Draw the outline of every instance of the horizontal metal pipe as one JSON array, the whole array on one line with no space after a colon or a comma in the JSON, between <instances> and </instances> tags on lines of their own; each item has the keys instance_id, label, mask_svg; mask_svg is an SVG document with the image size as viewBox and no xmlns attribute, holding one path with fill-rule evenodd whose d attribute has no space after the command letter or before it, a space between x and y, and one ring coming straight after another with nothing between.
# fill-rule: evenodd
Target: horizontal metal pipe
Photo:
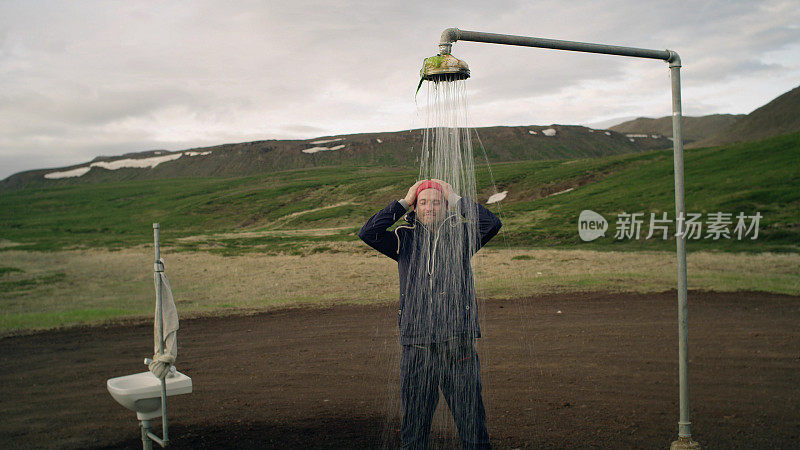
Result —
<instances>
[{"instance_id":1,"label":"horizontal metal pipe","mask_svg":"<svg viewBox=\"0 0 800 450\"><path fill-rule=\"evenodd\" d=\"M671 62L678 57L677 53L667 50L657 50L589 43L510 35L499 34L462 30L455 28L448 28L441 35L440 45L450 45L456 41L467 41L544 48L585 52L655 59Z\"/></svg>"}]
</instances>

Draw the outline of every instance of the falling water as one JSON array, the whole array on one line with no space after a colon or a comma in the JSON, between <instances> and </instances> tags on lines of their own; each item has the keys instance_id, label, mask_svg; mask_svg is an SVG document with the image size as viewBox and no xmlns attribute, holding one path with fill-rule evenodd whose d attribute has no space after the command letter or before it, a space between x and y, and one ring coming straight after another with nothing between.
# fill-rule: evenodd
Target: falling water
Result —
<instances>
[{"instance_id":1,"label":"falling water","mask_svg":"<svg viewBox=\"0 0 800 450\"><path fill-rule=\"evenodd\" d=\"M419 194L439 212L432 215L424 214L423 199L419 198L415 210L406 215L407 221L396 230L400 246L411 246L403 254L408 255L409 276L401 290L407 294L400 301L399 320L401 339L405 349L400 364L402 373L400 398L408 417L405 422L405 435L414 434L427 441L425 430L437 411L430 441L433 445L441 437L450 442L465 439L471 441L479 440L485 436L482 426L484 421L475 419L486 415L479 385L480 365L474 345L475 339L480 335L478 319L479 310L470 260L481 244L472 143L470 137L465 81L429 81L427 89L426 124L420 157L419 180L441 180L446 192L451 186L453 196L432 188ZM408 433L413 428L417 428L417 433Z\"/></svg>"},{"instance_id":2,"label":"falling water","mask_svg":"<svg viewBox=\"0 0 800 450\"><path fill-rule=\"evenodd\" d=\"M420 161L419 179L439 179L450 183L458 195L475 200L476 191L472 144L470 134L465 80L429 82L427 105L426 124Z\"/></svg>"},{"instance_id":3,"label":"falling water","mask_svg":"<svg viewBox=\"0 0 800 450\"><path fill-rule=\"evenodd\" d=\"M418 202L394 228L401 278L398 324L403 352L387 352L388 386L392 394L387 397L389 413L382 438L384 448L393 448L399 433L408 437L410 428L418 428L416 447L427 439L434 449L443 444L448 448L459 441L479 441L486 437L486 430L476 422L462 419L469 416L485 416L487 376L483 368L492 366L491 354L480 352L481 362L474 346L485 334L485 313L484 296L476 290L471 258L488 239L499 224L494 216L480 204L477 193L472 141L473 134L482 151L482 162L486 163L489 186L498 192L486 152L476 129L470 127L465 80L440 79L426 83L425 125L419 163L418 180L440 180L446 191L453 190L450 196L439 193L435 187L419 193L427 201L438 201L440 214L426 217L426 208ZM534 304L522 297L530 295L513 282L522 277L520 265L509 264L507 295L515 299L512 315L519 323L504 323L503 328L521 337L519 344L525 358L533 364L535 357L531 326L534 313ZM529 420L538 431L543 419L533 412L534 396L519 397L516 414ZM539 392L539 377L533 376L526 391ZM506 251L511 250L503 232L497 237ZM400 427L397 414L402 408L407 416ZM501 217L501 204L495 203L492 209ZM423 433L430 423L430 436ZM408 277L403 277L403 267L407 267ZM448 378L447 373L459 375ZM492 428L489 416L487 427ZM481 388L476 389L478 378Z\"/></svg>"}]
</instances>

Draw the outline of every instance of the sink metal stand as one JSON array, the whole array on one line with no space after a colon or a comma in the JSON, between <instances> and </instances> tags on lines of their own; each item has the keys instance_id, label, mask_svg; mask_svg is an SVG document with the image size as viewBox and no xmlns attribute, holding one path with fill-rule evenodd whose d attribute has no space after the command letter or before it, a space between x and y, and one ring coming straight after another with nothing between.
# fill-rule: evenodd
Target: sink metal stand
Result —
<instances>
[{"instance_id":1,"label":"sink metal stand","mask_svg":"<svg viewBox=\"0 0 800 450\"><path fill-rule=\"evenodd\" d=\"M162 439L153 433L151 425L150 420L141 420L140 422L143 450L153 450L153 440L163 447L165 447L168 445L168 441Z\"/></svg>"}]
</instances>

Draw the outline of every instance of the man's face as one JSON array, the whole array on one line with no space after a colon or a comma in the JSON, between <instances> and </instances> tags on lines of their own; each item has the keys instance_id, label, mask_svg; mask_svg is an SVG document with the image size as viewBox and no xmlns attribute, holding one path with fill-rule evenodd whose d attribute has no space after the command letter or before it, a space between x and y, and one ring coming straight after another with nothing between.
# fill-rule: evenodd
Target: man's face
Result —
<instances>
[{"instance_id":1,"label":"man's face","mask_svg":"<svg viewBox=\"0 0 800 450\"><path fill-rule=\"evenodd\" d=\"M442 194L439 190L430 188L421 191L417 197L415 210L418 220L427 226L435 224L444 218L445 208L445 202Z\"/></svg>"}]
</instances>

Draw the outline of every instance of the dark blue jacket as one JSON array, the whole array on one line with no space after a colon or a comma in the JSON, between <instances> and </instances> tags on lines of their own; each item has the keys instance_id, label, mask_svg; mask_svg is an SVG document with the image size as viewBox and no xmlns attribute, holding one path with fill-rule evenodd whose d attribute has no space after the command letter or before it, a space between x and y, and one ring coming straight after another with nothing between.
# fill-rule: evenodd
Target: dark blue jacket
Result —
<instances>
[{"instance_id":1,"label":"dark blue jacket","mask_svg":"<svg viewBox=\"0 0 800 450\"><path fill-rule=\"evenodd\" d=\"M433 231L417 220L414 211L407 212L400 202L394 201L370 218L359 232L359 237L370 246L398 262L399 282L400 286L398 320L402 345L421 344L443 341L457 337L480 337L474 282L470 261L471 257L499 231L502 225L499 219L486 208L467 198L460 198L456 209L459 213L451 212ZM402 217L406 218L407 225L398 226L393 232L387 230Z\"/></svg>"}]
</instances>

